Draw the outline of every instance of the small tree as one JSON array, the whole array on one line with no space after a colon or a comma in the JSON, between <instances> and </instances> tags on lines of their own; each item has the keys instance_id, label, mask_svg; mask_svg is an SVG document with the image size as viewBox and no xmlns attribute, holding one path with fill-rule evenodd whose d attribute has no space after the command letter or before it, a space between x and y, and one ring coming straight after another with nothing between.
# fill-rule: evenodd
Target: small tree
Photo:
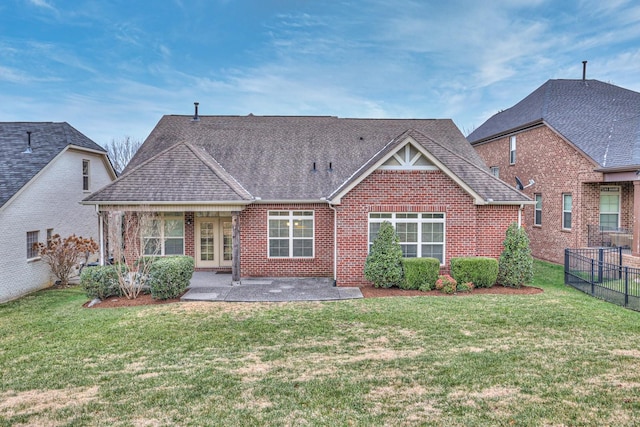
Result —
<instances>
[{"instance_id":1,"label":"small tree","mask_svg":"<svg viewBox=\"0 0 640 427\"><path fill-rule=\"evenodd\" d=\"M533 278L533 259L531 254L529 238L523 228L518 227L516 223L512 223L508 228L506 232L506 237L503 243L504 249L499 258L499 265L498 282L505 286L518 288L531 282Z\"/></svg>"},{"instance_id":2,"label":"small tree","mask_svg":"<svg viewBox=\"0 0 640 427\"><path fill-rule=\"evenodd\" d=\"M147 235L158 236L156 229L159 225L155 213L144 211L140 212L129 212L112 215L109 222L108 237L115 264L125 263L124 268L117 268L118 284L121 293L128 299L134 299L138 297L147 283L154 258L160 253L160 246L156 240L146 244L142 240L142 236Z\"/></svg>"},{"instance_id":3,"label":"small tree","mask_svg":"<svg viewBox=\"0 0 640 427\"><path fill-rule=\"evenodd\" d=\"M125 136L119 139L112 139L106 147L108 154L114 168L119 175L122 172L132 158L143 143L142 140L134 139L129 136Z\"/></svg>"},{"instance_id":4,"label":"small tree","mask_svg":"<svg viewBox=\"0 0 640 427\"><path fill-rule=\"evenodd\" d=\"M365 278L373 283L375 287L380 287L387 288L400 285L404 278L402 263L402 250L399 244L399 240L392 225L385 221L381 225L365 263L364 272Z\"/></svg>"},{"instance_id":5,"label":"small tree","mask_svg":"<svg viewBox=\"0 0 640 427\"><path fill-rule=\"evenodd\" d=\"M63 239L59 234L54 234L46 244L41 242L35 244L40 257L50 266L52 273L60 280L60 285L67 286L71 278L78 273L81 268L80 262L86 263L91 255L97 252L98 248L98 244L91 238L84 238L73 234Z\"/></svg>"}]
</instances>

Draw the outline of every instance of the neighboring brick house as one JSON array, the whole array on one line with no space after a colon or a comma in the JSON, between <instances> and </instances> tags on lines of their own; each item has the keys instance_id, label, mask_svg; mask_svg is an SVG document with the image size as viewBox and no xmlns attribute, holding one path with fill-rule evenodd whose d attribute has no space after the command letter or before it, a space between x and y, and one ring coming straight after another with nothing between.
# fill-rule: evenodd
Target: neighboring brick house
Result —
<instances>
[{"instance_id":1,"label":"neighboring brick house","mask_svg":"<svg viewBox=\"0 0 640 427\"><path fill-rule=\"evenodd\" d=\"M49 267L34 253L32 243L45 242L52 234L59 234L63 237L73 234L98 239L98 217L93 207L80 205L80 201L89 194L114 180L115 175L104 149L66 123L36 122L5 122L0 124L0 302L11 300L38 289L51 285L55 278L51 276Z\"/></svg>"},{"instance_id":2,"label":"neighboring brick house","mask_svg":"<svg viewBox=\"0 0 640 427\"><path fill-rule=\"evenodd\" d=\"M564 248L607 245L630 247L634 256L639 256L638 224L640 208L640 197L634 198L634 192L638 191L640 163L640 93L595 80L549 80L514 106L495 115L470 134L467 138L492 171L504 181L515 185L517 176L525 187L524 192L536 201L536 205L526 207L526 228L530 237L533 255L539 258L562 263ZM628 263L634 263L634 258L627 257ZM531 179L536 183L529 185Z\"/></svg>"},{"instance_id":3,"label":"neighboring brick house","mask_svg":"<svg viewBox=\"0 0 640 427\"><path fill-rule=\"evenodd\" d=\"M340 286L365 284L363 269L369 246L383 221L393 222L400 239L406 257L437 257L445 270L452 256L499 256L508 224L518 221L522 206L531 202L529 198L493 176L451 120L349 119L330 117L233 116L198 116L163 116L118 180L85 199L84 203L96 205L101 212L149 210L155 212L157 220L179 226L169 234L159 226L155 236L143 236L141 244L159 248L162 255L179 253L194 256L199 269L232 269L233 278L264 276L332 276Z\"/></svg>"}]
</instances>

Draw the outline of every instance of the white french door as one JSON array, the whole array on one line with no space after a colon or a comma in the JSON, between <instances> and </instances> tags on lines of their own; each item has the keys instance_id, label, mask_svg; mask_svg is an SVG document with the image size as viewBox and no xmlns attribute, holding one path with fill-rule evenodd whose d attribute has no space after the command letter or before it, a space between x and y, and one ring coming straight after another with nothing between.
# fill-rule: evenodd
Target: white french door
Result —
<instances>
[{"instance_id":1,"label":"white french door","mask_svg":"<svg viewBox=\"0 0 640 427\"><path fill-rule=\"evenodd\" d=\"M211 268L232 266L232 235L231 218L222 217L218 218L204 217L200 218L196 218L195 236L196 268Z\"/></svg>"}]
</instances>

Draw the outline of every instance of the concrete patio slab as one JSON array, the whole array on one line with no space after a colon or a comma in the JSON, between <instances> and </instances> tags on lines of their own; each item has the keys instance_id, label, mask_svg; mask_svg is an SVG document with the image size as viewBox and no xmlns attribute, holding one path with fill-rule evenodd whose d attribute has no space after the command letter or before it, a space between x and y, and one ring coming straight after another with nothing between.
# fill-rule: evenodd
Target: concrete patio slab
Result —
<instances>
[{"instance_id":1,"label":"concrete patio slab","mask_svg":"<svg viewBox=\"0 0 640 427\"><path fill-rule=\"evenodd\" d=\"M230 274L218 274L207 272L195 272L192 278L190 287L180 300L187 301L216 301L239 302L275 302L298 301L326 301L363 298L360 288L337 287L333 285L333 280L328 278L255 278L243 279L239 285L232 285Z\"/></svg>"}]
</instances>

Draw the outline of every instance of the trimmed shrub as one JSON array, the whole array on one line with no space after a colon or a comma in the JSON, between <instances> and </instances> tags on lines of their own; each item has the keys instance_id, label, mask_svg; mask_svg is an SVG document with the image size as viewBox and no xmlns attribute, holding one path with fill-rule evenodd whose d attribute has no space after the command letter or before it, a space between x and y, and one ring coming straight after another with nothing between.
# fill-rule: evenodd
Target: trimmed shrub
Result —
<instances>
[{"instance_id":1,"label":"trimmed shrub","mask_svg":"<svg viewBox=\"0 0 640 427\"><path fill-rule=\"evenodd\" d=\"M474 286L475 285L471 282L462 282L461 284L459 281L456 288L457 292L470 292L473 290Z\"/></svg>"},{"instance_id":2,"label":"trimmed shrub","mask_svg":"<svg viewBox=\"0 0 640 427\"><path fill-rule=\"evenodd\" d=\"M194 258L187 256L172 256L170 257L158 258L151 264L147 283L150 289L152 298L157 299L164 299L175 298L181 295L189 285L194 269Z\"/></svg>"},{"instance_id":3,"label":"trimmed shrub","mask_svg":"<svg viewBox=\"0 0 640 427\"><path fill-rule=\"evenodd\" d=\"M475 287L482 288L490 288L496 283L499 269L498 262L496 259L488 257L458 257L450 259L450 269L452 277L459 283L472 282Z\"/></svg>"},{"instance_id":4,"label":"trimmed shrub","mask_svg":"<svg viewBox=\"0 0 640 427\"><path fill-rule=\"evenodd\" d=\"M404 277L402 265L402 250L399 244L399 240L392 225L385 221L381 225L370 252L366 259L364 270L364 275L367 280L373 282L375 287L388 288L394 286L399 286L403 281Z\"/></svg>"},{"instance_id":5,"label":"trimmed shrub","mask_svg":"<svg viewBox=\"0 0 640 427\"><path fill-rule=\"evenodd\" d=\"M498 282L504 286L517 288L530 283L533 279L533 258L531 254L529 239L524 229L518 227L516 223L512 223L508 228L506 233L506 237L503 243L504 249L499 258L499 267Z\"/></svg>"},{"instance_id":6,"label":"trimmed shrub","mask_svg":"<svg viewBox=\"0 0 640 427\"><path fill-rule=\"evenodd\" d=\"M98 298L104 300L111 296L120 295L120 293L117 268L122 268L112 265L106 266L94 266L84 268L80 276L80 284L89 299L94 299Z\"/></svg>"},{"instance_id":7,"label":"trimmed shrub","mask_svg":"<svg viewBox=\"0 0 640 427\"><path fill-rule=\"evenodd\" d=\"M452 294L456 292L457 288L457 284L456 280L449 275L440 275L437 281L436 280L435 288L447 294Z\"/></svg>"},{"instance_id":8,"label":"trimmed shrub","mask_svg":"<svg viewBox=\"0 0 640 427\"><path fill-rule=\"evenodd\" d=\"M433 289L438 278L440 267L440 263L438 259L434 258L403 258L402 262L404 273L404 279L400 285L401 289L428 291Z\"/></svg>"}]
</instances>

